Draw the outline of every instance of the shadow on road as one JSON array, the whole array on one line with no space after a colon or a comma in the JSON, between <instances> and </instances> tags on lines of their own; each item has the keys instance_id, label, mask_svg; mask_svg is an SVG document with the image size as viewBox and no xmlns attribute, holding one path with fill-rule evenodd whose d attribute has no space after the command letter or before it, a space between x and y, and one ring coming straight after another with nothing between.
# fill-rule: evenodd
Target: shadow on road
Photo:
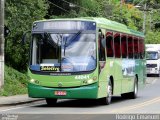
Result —
<instances>
[{"instance_id":1,"label":"shadow on road","mask_svg":"<svg viewBox=\"0 0 160 120\"><path fill-rule=\"evenodd\" d=\"M59 108L64 107L76 107L83 108L87 107L86 108L90 107L105 106L101 104L99 100L89 99L77 99L79 100L75 99L67 100L69 99L65 100L59 100L57 104L54 106L49 106L46 104L45 103L41 105L35 106L33 107L55 107ZM114 96L113 98L112 96L112 101L111 105L116 103L123 102L127 100L130 100L128 99L123 98L120 96Z\"/></svg>"},{"instance_id":2,"label":"shadow on road","mask_svg":"<svg viewBox=\"0 0 160 120\"><path fill-rule=\"evenodd\" d=\"M160 74L147 74L147 77L157 77L158 79L159 75Z\"/></svg>"}]
</instances>

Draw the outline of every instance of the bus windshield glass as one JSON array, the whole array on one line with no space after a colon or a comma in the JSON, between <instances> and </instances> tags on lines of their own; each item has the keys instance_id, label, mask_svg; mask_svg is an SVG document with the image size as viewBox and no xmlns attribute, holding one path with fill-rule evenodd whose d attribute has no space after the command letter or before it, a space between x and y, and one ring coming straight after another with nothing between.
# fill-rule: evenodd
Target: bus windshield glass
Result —
<instances>
[{"instance_id":1,"label":"bus windshield glass","mask_svg":"<svg viewBox=\"0 0 160 120\"><path fill-rule=\"evenodd\" d=\"M87 33L80 31L79 31L75 33L68 33L70 34L64 33L39 33L33 34L32 38L33 40L32 46L31 69L41 71L63 72L72 72L89 71L94 70L96 66L96 37L95 33Z\"/></svg>"},{"instance_id":2,"label":"bus windshield glass","mask_svg":"<svg viewBox=\"0 0 160 120\"><path fill-rule=\"evenodd\" d=\"M147 60L157 60L158 58L158 52L147 52Z\"/></svg>"}]
</instances>

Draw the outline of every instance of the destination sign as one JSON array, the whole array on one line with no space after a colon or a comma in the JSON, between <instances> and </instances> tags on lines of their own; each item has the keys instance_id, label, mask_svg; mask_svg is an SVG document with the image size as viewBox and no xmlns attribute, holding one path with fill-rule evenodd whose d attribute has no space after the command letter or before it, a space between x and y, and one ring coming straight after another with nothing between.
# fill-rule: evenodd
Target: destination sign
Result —
<instances>
[{"instance_id":1,"label":"destination sign","mask_svg":"<svg viewBox=\"0 0 160 120\"><path fill-rule=\"evenodd\" d=\"M42 71L60 71L60 68L55 66L41 66L40 69Z\"/></svg>"},{"instance_id":2,"label":"destination sign","mask_svg":"<svg viewBox=\"0 0 160 120\"><path fill-rule=\"evenodd\" d=\"M54 20L56 21L47 21L35 22L33 25L33 26L32 30L34 31L38 31L53 30L96 30L96 24L95 22L87 21L75 21L71 20L61 21Z\"/></svg>"}]
</instances>

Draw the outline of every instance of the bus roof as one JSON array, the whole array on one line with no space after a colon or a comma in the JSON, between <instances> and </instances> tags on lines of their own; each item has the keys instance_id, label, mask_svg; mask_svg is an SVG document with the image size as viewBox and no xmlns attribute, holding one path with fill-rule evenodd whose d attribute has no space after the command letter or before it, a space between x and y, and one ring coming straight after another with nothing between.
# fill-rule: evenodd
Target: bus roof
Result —
<instances>
[{"instance_id":1,"label":"bus roof","mask_svg":"<svg viewBox=\"0 0 160 120\"><path fill-rule=\"evenodd\" d=\"M64 20L71 20L76 21L74 20L80 21L78 20L83 21L91 21L96 22L97 26L98 27L103 28L114 31L125 33L141 37L144 37L144 34L141 32L136 31L132 29L131 29L125 25L111 20L105 18L97 17L83 17L81 18L69 18L53 19L45 20L35 21L37 22L52 21L56 21L61 20L59 21Z\"/></svg>"}]
</instances>

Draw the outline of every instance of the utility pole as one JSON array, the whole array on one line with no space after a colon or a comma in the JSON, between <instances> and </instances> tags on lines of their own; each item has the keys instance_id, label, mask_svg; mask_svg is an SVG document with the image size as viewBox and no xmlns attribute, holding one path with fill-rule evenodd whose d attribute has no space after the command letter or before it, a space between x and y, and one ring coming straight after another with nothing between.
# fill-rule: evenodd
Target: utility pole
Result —
<instances>
[{"instance_id":1,"label":"utility pole","mask_svg":"<svg viewBox=\"0 0 160 120\"><path fill-rule=\"evenodd\" d=\"M0 3L0 88L3 86L4 82L4 0L1 0Z\"/></svg>"},{"instance_id":2,"label":"utility pole","mask_svg":"<svg viewBox=\"0 0 160 120\"><path fill-rule=\"evenodd\" d=\"M151 8L150 15L150 32L152 28L152 14L153 12Z\"/></svg>"},{"instance_id":3,"label":"utility pole","mask_svg":"<svg viewBox=\"0 0 160 120\"><path fill-rule=\"evenodd\" d=\"M144 10L143 23L143 32L145 35L146 30L145 32L146 26L146 15L147 7L147 3L145 3L144 6Z\"/></svg>"}]
</instances>

